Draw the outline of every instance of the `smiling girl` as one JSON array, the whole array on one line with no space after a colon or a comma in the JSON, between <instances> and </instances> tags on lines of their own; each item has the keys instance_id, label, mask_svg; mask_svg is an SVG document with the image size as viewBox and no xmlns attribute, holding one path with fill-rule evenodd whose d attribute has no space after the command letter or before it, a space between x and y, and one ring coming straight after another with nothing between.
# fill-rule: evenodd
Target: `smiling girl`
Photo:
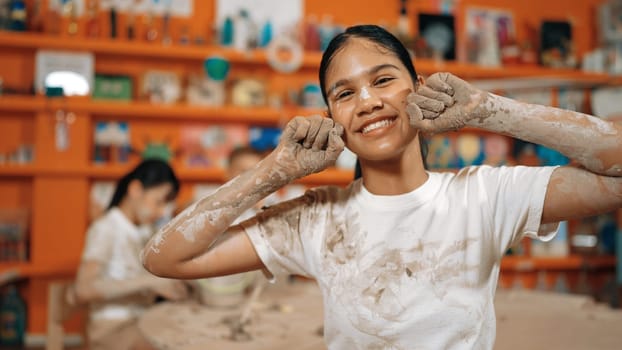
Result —
<instances>
[{"instance_id":1,"label":"smiling girl","mask_svg":"<svg viewBox=\"0 0 622 350\"><path fill-rule=\"evenodd\" d=\"M172 220L143 250L143 264L155 275L177 278L207 277L265 268L274 277L292 273L316 279L324 298L325 340L329 349L492 349L495 336L495 317L493 304L501 258L509 246L526 236L544 240L554 235L557 221L603 212L622 206L622 181L612 176L620 175L622 152L618 127L592 117L551 108L526 105L477 90L465 82L448 74L432 75L426 84L418 78L408 53L396 38L378 26L353 26L333 39L322 57L319 78L330 117L296 117L286 125L277 148L251 170L240 175ZM437 173L425 170L420 130L432 132L459 128L468 124L551 146L580 161L588 170L551 167L468 167L455 173ZM262 198L297 179L332 165L345 145L359 157L362 177L344 188L333 186L312 189L299 198L276 205L239 225L230 226L235 219ZM591 137L603 147L588 147L583 143Z\"/></svg>"}]
</instances>

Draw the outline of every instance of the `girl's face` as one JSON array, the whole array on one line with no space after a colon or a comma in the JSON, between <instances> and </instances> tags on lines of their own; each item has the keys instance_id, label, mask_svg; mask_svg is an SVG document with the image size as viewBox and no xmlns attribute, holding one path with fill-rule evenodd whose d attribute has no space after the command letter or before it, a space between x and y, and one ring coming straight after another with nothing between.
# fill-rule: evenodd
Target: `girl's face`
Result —
<instances>
[{"instance_id":1,"label":"girl's face","mask_svg":"<svg viewBox=\"0 0 622 350\"><path fill-rule=\"evenodd\" d=\"M142 189L141 194L136 198L135 205L136 218L139 224L153 224L164 215L168 203L168 196L173 189L172 185L168 183L164 183L147 189Z\"/></svg>"},{"instance_id":2,"label":"girl's face","mask_svg":"<svg viewBox=\"0 0 622 350\"><path fill-rule=\"evenodd\" d=\"M344 137L347 147L363 159L372 160L385 160L399 156L415 138L417 131L409 124L409 117L406 111L407 95L415 89L412 79L406 68L396 56L371 41L359 38L351 38L334 57L326 73L326 82L328 105L332 118L337 122L343 125L345 130Z\"/></svg>"}]
</instances>

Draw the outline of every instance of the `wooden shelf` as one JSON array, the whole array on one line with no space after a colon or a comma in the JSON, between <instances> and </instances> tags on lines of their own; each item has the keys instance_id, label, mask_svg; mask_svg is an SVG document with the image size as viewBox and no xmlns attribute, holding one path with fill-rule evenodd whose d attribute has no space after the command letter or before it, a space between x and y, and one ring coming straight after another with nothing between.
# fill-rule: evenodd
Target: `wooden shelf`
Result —
<instances>
[{"instance_id":1,"label":"wooden shelf","mask_svg":"<svg viewBox=\"0 0 622 350\"><path fill-rule=\"evenodd\" d=\"M74 276L78 266L62 266L55 263L52 267L48 264L42 264L36 265L29 262L0 262L0 272L5 272L15 270L19 276L18 278L37 277L49 277L70 276Z\"/></svg>"},{"instance_id":2,"label":"wooden shelf","mask_svg":"<svg viewBox=\"0 0 622 350\"><path fill-rule=\"evenodd\" d=\"M244 64L267 65L266 53L262 50L252 50L248 52L243 52L233 49L216 46L170 45L154 44L137 41L117 40L91 39L76 37L72 38L41 34L4 32L0 31L0 47L28 49L32 50L41 49L48 49L78 51L87 51L103 55L118 55L140 57L178 59L202 60L211 55L216 55L224 57L234 64ZM516 78L528 78L538 84L573 84L593 86L622 82L622 79L605 74L584 72L572 69L558 69L535 66L514 66L486 67L474 64L451 61L438 61L426 59L415 59L415 67L419 74L427 75L440 71L448 71L466 79L493 79L498 81ZM305 52L302 67L318 70L321 59L322 52ZM510 85L517 83L513 81Z\"/></svg>"},{"instance_id":3,"label":"wooden shelf","mask_svg":"<svg viewBox=\"0 0 622 350\"><path fill-rule=\"evenodd\" d=\"M37 172L34 166L32 165L5 164L0 165L0 177L28 177L32 176Z\"/></svg>"},{"instance_id":4,"label":"wooden shelf","mask_svg":"<svg viewBox=\"0 0 622 350\"><path fill-rule=\"evenodd\" d=\"M15 165L0 165L0 177L22 177L45 176L84 176L96 179L118 179L131 169L134 164L120 165L94 164L89 166L69 168L47 168L30 165L19 166ZM319 173L311 175L297 181L297 183L317 185L346 185L353 180L353 171L334 168L331 168ZM190 168L176 167L176 172L181 181L208 182L214 182L219 183L223 182L225 178L225 174L223 169L215 168Z\"/></svg>"},{"instance_id":5,"label":"wooden shelf","mask_svg":"<svg viewBox=\"0 0 622 350\"><path fill-rule=\"evenodd\" d=\"M160 58L202 60L209 56L215 55L224 57L233 63L267 64L265 52L259 50L254 50L247 52L243 52L233 49L215 46L177 45L166 45L136 41L96 39L75 37L62 37L51 35L30 33L0 32L0 46L27 49L45 49L79 51L87 51L99 54Z\"/></svg>"},{"instance_id":6,"label":"wooden shelf","mask_svg":"<svg viewBox=\"0 0 622 350\"><path fill-rule=\"evenodd\" d=\"M587 256L571 255L566 257L536 257L508 256L504 257L501 262L501 267L502 271L513 271L524 272L542 270L577 270L583 268L589 269L600 268L614 268L616 264L616 256Z\"/></svg>"},{"instance_id":7,"label":"wooden shelf","mask_svg":"<svg viewBox=\"0 0 622 350\"><path fill-rule=\"evenodd\" d=\"M84 97L48 98L41 96L29 96L9 95L0 97L0 111L32 112L49 110L64 109L77 113L87 113L97 117L111 117L180 120L190 120L232 123L236 122L266 125L276 125L281 121L289 119L284 110L262 107L247 108L231 106L217 107L210 107L192 106L184 104L164 105L145 102L123 102L104 100L94 100Z\"/></svg>"}]
</instances>

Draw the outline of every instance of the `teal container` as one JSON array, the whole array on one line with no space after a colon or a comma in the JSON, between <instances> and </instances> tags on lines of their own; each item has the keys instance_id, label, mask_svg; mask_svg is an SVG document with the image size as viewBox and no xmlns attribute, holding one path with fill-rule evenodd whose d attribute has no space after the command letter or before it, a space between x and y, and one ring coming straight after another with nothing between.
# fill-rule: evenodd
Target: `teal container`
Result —
<instances>
[{"instance_id":1,"label":"teal container","mask_svg":"<svg viewBox=\"0 0 622 350\"><path fill-rule=\"evenodd\" d=\"M230 67L230 63L226 58L217 56L212 56L205 59L204 64L204 69L206 73L209 78L215 81L224 81L228 74Z\"/></svg>"},{"instance_id":2,"label":"teal container","mask_svg":"<svg viewBox=\"0 0 622 350\"><path fill-rule=\"evenodd\" d=\"M26 307L25 303L19 294L17 287L14 285L9 285L0 302L0 345L21 346L24 344L24 339L26 323Z\"/></svg>"}]
</instances>

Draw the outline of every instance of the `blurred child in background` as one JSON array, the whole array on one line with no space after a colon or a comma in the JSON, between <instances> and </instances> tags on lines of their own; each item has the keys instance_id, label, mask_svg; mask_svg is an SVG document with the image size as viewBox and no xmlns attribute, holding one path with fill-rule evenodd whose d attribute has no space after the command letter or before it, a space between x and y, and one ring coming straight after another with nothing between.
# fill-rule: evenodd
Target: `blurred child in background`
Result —
<instances>
[{"instance_id":1,"label":"blurred child in background","mask_svg":"<svg viewBox=\"0 0 622 350\"><path fill-rule=\"evenodd\" d=\"M152 234L151 228L165 212L166 206L175 199L179 189L179 182L172 168L164 161L153 159L142 161L138 166L119 180L107 211L90 225L74 289L75 303L89 303L90 309L87 331L91 350L105 349L152 349L137 329L137 318L159 297L170 300L179 300L188 297L188 291L184 282L155 277L144 270L139 257L140 251Z\"/></svg>"}]
</instances>

